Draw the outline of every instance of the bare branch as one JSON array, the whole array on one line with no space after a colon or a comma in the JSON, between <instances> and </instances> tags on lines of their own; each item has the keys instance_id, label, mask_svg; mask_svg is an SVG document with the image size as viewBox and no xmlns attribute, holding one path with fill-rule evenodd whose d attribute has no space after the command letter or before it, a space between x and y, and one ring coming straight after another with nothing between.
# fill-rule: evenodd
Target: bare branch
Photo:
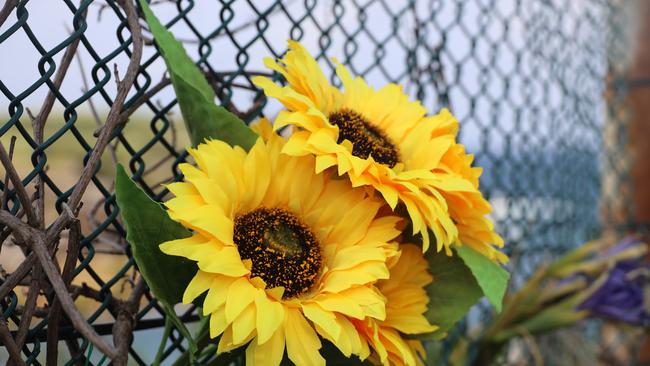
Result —
<instances>
[{"instance_id":1,"label":"bare branch","mask_svg":"<svg viewBox=\"0 0 650 366\"><path fill-rule=\"evenodd\" d=\"M21 317L19 327L15 337L17 346L20 348L24 345L31 322L32 317L37 304L36 302L41 288L40 283L42 276L42 269L37 263L33 269L33 274L24 307L24 311Z\"/></svg>"},{"instance_id":2,"label":"bare branch","mask_svg":"<svg viewBox=\"0 0 650 366\"><path fill-rule=\"evenodd\" d=\"M26 365L22 359L20 355L20 349L17 345L12 337L6 322L1 313L0 314L0 338L7 349L10 359L16 364L21 366Z\"/></svg>"},{"instance_id":3,"label":"bare branch","mask_svg":"<svg viewBox=\"0 0 650 366\"><path fill-rule=\"evenodd\" d=\"M139 308L140 300L146 289L146 285L141 277L127 300L127 301L121 303L119 307L116 321L113 327L113 338L117 348L118 354L124 355L123 359L118 361L123 361L125 366L128 356L129 347L133 339L133 329L135 325L135 317Z\"/></svg>"},{"instance_id":4,"label":"bare branch","mask_svg":"<svg viewBox=\"0 0 650 366\"><path fill-rule=\"evenodd\" d=\"M127 109L120 114L120 118L121 124L125 123L132 114L141 106L145 103L153 98L156 94L167 86L171 84L171 82L169 78L164 77L160 82L152 87L139 98Z\"/></svg>"},{"instance_id":5,"label":"bare branch","mask_svg":"<svg viewBox=\"0 0 650 366\"><path fill-rule=\"evenodd\" d=\"M0 299L4 297L25 278L36 262L36 256L32 251L18 267L0 286ZM63 203L63 211L53 224L49 226L46 232L46 241L47 243L54 243L57 241L61 231L74 219L72 212L68 205ZM27 226L20 221L18 217L12 215L5 211L0 210L0 222L8 227L8 231L14 230L18 230L19 234ZM49 248L54 246L49 244Z\"/></svg>"},{"instance_id":6,"label":"bare branch","mask_svg":"<svg viewBox=\"0 0 650 366\"><path fill-rule=\"evenodd\" d=\"M45 124L53 107L56 98L55 94L51 87L38 114L32 121L35 139L38 143L43 141L43 132ZM72 60L76 53L81 37L78 37L71 42L66 48L53 81L53 89L59 89L66 75ZM81 15L84 20L88 11L86 9Z\"/></svg>"},{"instance_id":7,"label":"bare branch","mask_svg":"<svg viewBox=\"0 0 650 366\"><path fill-rule=\"evenodd\" d=\"M33 312L33 316L41 319L46 318L50 316L50 309L47 307L38 307L38 306L34 308ZM20 305L18 305L15 310L15 315L20 315L24 314L25 310L24 306Z\"/></svg>"},{"instance_id":8,"label":"bare branch","mask_svg":"<svg viewBox=\"0 0 650 366\"><path fill-rule=\"evenodd\" d=\"M4 208L7 203L9 188L8 183L9 185L9 177L8 172L5 173L4 184L4 189L2 195L0 199L0 209ZM9 155L10 162L13 158L13 154L15 146L15 143L17 139L16 136L11 136L10 140L9 151L8 155ZM0 245L2 242L2 240L0 240Z\"/></svg>"},{"instance_id":9,"label":"bare branch","mask_svg":"<svg viewBox=\"0 0 650 366\"><path fill-rule=\"evenodd\" d=\"M81 37L76 37L66 48L53 81L53 88L50 89L41 107L37 116L32 119L32 126L34 133L34 139L37 144L42 144L44 140L44 131L45 125L53 107L56 97L54 90L59 89L66 75L72 60L77 50ZM36 204L35 213L41 229L44 228L45 222L45 199L44 182L41 175L43 172L36 177L36 190L38 197ZM85 22L87 9L80 15Z\"/></svg>"},{"instance_id":10,"label":"bare branch","mask_svg":"<svg viewBox=\"0 0 650 366\"><path fill-rule=\"evenodd\" d=\"M117 94L106 119L105 127L103 128L91 153L87 163L82 172L81 176L72 193L68 201L70 206L75 209L92 178L103 153L112 136L112 132L117 125L120 119L119 117L127 95L133 84L137 75L142 54L143 44L141 31L136 10L131 0L120 0L119 3L125 11L129 28L133 41L133 50L127 70L123 80L119 83Z\"/></svg>"},{"instance_id":11,"label":"bare branch","mask_svg":"<svg viewBox=\"0 0 650 366\"><path fill-rule=\"evenodd\" d=\"M33 253L29 253L31 254L19 265L15 271L10 274L0 286L0 299L4 298L18 285L19 285L23 278L25 278L36 262L36 257Z\"/></svg>"},{"instance_id":12,"label":"bare branch","mask_svg":"<svg viewBox=\"0 0 650 366\"><path fill-rule=\"evenodd\" d=\"M81 239L80 224L78 220L74 220L70 226L68 241L67 253L62 272L62 278L67 290L69 291L69 287L73 277L73 273L77 259ZM61 317L61 303L55 298L51 307L47 331L47 353L46 366L56 366L58 361L58 336L59 324Z\"/></svg>"},{"instance_id":13,"label":"bare branch","mask_svg":"<svg viewBox=\"0 0 650 366\"><path fill-rule=\"evenodd\" d=\"M0 26L4 23L18 3L18 0L7 0L4 5L0 11Z\"/></svg>"},{"instance_id":14,"label":"bare branch","mask_svg":"<svg viewBox=\"0 0 650 366\"><path fill-rule=\"evenodd\" d=\"M32 208L30 199L20 178L9 156L2 143L0 141L0 161L5 168L8 175L17 194L18 198L26 213L28 221L31 225L36 225L38 221Z\"/></svg>"},{"instance_id":15,"label":"bare branch","mask_svg":"<svg viewBox=\"0 0 650 366\"><path fill-rule=\"evenodd\" d=\"M118 358L117 350L105 342L88 323L76 307L61 276L57 270L48 252L45 244L43 235L36 231L32 231L31 241L32 247L45 273L50 281L60 303L76 330L80 332L83 336L96 346L99 350L112 359Z\"/></svg>"}]
</instances>

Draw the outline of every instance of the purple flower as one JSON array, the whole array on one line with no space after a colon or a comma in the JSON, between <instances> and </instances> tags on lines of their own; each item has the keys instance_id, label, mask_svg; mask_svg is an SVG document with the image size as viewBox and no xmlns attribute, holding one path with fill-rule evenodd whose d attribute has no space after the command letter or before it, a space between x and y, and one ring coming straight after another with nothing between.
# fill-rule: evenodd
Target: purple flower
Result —
<instances>
[{"instance_id":1,"label":"purple flower","mask_svg":"<svg viewBox=\"0 0 650 366\"><path fill-rule=\"evenodd\" d=\"M606 280L588 299L579 306L579 310L588 310L592 316L625 322L633 325L650 326L650 305L647 293L650 293L650 265L638 259L619 262L610 270Z\"/></svg>"}]
</instances>

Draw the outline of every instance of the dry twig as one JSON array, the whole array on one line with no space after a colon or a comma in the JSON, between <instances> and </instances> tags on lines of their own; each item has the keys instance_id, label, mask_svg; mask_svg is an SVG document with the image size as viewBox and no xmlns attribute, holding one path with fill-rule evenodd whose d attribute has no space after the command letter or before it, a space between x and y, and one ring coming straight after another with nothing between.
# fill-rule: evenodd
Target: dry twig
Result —
<instances>
[{"instance_id":1,"label":"dry twig","mask_svg":"<svg viewBox=\"0 0 650 366\"><path fill-rule=\"evenodd\" d=\"M9 354L10 360L19 366L26 365L20 356L20 349L17 345L12 337L6 322L1 313L0 314L0 337Z\"/></svg>"},{"instance_id":2,"label":"dry twig","mask_svg":"<svg viewBox=\"0 0 650 366\"><path fill-rule=\"evenodd\" d=\"M4 23L9 16L13 10L18 4L18 0L7 0L0 11L0 26Z\"/></svg>"},{"instance_id":3,"label":"dry twig","mask_svg":"<svg viewBox=\"0 0 650 366\"><path fill-rule=\"evenodd\" d=\"M22 182L15 168L12 163L10 158L2 143L0 141L0 161L5 168L15 190L21 205L26 212L28 223L33 226L38 224L37 218L32 208L30 199Z\"/></svg>"},{"instance_id":4,"label":"dry twig","mask_svg":"<svg viewBox=\"0 0 650 366\"><path fill-rule=\"evenodd\" d=\"M80 224L78 220L74 220L70 226L68 240L67 252L61 276L68 292L73 277L73 273L77 260L81 238ZM46 366L54 366L57 364L58 344L58 336L59 324L61 317L61 302L56 299L52 302L47 331L47 353Z\"/></svg>"},{"instance_id":5,"label":"dry twig","mask_svg":"<svg viewBox=\"0 0 650 366\"><path fill-rule=\"evenodd\" d=\"M14 235L20 240L30 245L52 286L64 310L73 324L76 330L80 332L83 336L96 346L99 350L112 359L116 359L118 356L116 350L102 339L87 322L76 307L61 276L56 267L46 245L46 234L25 224L7 212L0 210L0 221L12 229Z\"/></svg>"},{"instance_id":6,"label":"dry twig","mask_svg":"<svg viewBox=\"0 0 650 366\"><path fill-rule=\"evenodd\" d=\"M123 80L118 81L118 91L105 123L79 179L72 192L68 201L69 206L64 205L64 210L45 231L43 220L39 220L41 209L38 216L33 210L32 203L4 147L0 143L0 160L5 168L27 217L27 225L5 210L0 210L0 222L7 226L12 232L14 239L29 245L32 251L19 267L0 287L2 297L24 278L33 266L35 271L32 277L32 286L25 309L26 321L21 323L17 336L17 341L23 339L24 327L34 310L39 284L38 268L41 267L51 284L60 307L65 311L76 330L92 343L103 353L112 359L115 365L125 365L128 358L128 346L124 341L132 335L117 333L115 339L116 348L108 345L94 330L76 308L68 288L78 249L71 248L61 275L52 257L61 232L72 223L71 230L76 230L70 237L70 245L74 247L79 236L78 225L74 223L81 206L81 199L96 170L102 155L112 136L112 132L117 125L126 97L134 82L137 74L142 53L143 43L135 7L131 0L117 1L124 10L133 41L133 52ZM126 302L115 325L116 331L122 329L132 332L137 306ZM43 127L54 101L54 97L48 97L38 116L34 118L34 137L42 136ZM0 334L9 349L12 345L12 358L17 358L16 362L21 363L20 354L13 351L21 349L7 332L8 338ZM76 46L67 48L64 58L67 65L57 75L56 81L61 82L74 53ZM57 337L47 337L50 350ZM52 364L56 357L49 356L47 364ZM38 196L42 204L42 194Z\"/></svg>"}]
</instances>

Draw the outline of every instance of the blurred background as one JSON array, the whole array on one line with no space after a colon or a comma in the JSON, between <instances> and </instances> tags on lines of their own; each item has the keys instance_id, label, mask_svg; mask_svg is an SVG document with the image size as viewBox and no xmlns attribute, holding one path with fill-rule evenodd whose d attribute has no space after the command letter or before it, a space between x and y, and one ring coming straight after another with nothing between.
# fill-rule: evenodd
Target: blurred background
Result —
<instances>
[{"instance_id":1,"label":"blurred background","mask_svg":"<svg viewBox=\"0 0 650 366\"><path fill-rule=\"evenodd\" d=\"M650 218L650 50L650 2L639 0L421 0L399 1L361 0L170 1L154 0L151 8L185 46L213 84L220 102L249 122L262 115L273 118L281 106L265 99L249 80L254 75L269 73L262 64L263 57L279 57L285 52L287 38L300 40L317 58L337 86L330 57L336 57L375 88L394 81L434 113L447 106L461 122L459 139L484 170L480 188L494 206L493 219L506 244L513 289L519 288L537 268L593 237L620 237L631 232L646 234ZM73 187L116 94L116 76L125 74L130 54L130 34L123 15L113 1L5 0L0 16L0 140L5 147L14 146L13 161L30 193L30 184L38 174L46 180L46 222L52 222ZM77 302L91 323L108 335L113 318L106 308L111 298L126 298L132 289L134 272L113 196L113 179L117 162L124 164L151 196L161 200L168 193L162 185L179 175L177 165L185 160L188 141L171 86L165 76L165 66L145 29L145 46L140 71L124 106L135 111L115 136L83 200L81 258L73 284L98 290L96 300L80 296ZM510 344L502 364L531 364L541 359L545 365L641 364L650 350L642 329L613 325L599 321L588 321L544 336L514 339ZM131 360L135 364L151 364L162 332L162 312L150 295L142 305ZM491 319L488 307L480 304L444 343L440 364L453 363L454 342ZM33 319L25 352L31 363L42 364L46 322L42 315ZM0 281L17 268L25 254L2 235ZM26 288L19 287L1 302L12 331L20 318ZM172 331L172 341L165 358L184 350L182 336ZM32 121L46 117L43 138L34 137ZM18 213L18 199L12 195L2 202L11 212ZM185 320L197 320L192 308L187 309ZM6 351L0 347L0 363L7 361ZM143 94L152 97L140 104Z\"/></svg>"}]
</instances>

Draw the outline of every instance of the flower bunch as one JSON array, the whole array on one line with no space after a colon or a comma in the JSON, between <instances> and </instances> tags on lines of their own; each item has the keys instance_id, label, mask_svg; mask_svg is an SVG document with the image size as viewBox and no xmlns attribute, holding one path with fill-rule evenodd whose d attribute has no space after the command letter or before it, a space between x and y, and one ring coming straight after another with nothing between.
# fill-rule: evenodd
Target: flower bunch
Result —
<instances>
[{"instance_id":1,"label":"flower bunch","mask_svg":"<svg viewBox=\"0 0 650 366\"><path fill-rule=\"evenodd\" d=\"M192 275L182 292L182 302L197 304L208 321L209 337L218 340L217 355L244 349L248 365L278 365L286 358L297 365L323 365L329 357L323 345L329 344L346 359L385 365L420 365L426 360L421 337L440 336L484 294L499 307L508 276L500 266L508 258L494 248L504 245L487 216L491 208L478 189L480 169L472 166L472 158L456 140L459 124L447 109L432 117L419 102L410 101L398 85L390 84L379 90L372 89L360 78L353 78L341 64L336 68L345 90L330 85L314 58L298 43L289 41L289 50L281 61L267 59L265 64L285 77L288 85L283 87L266 78L253 79L270 98L276 98L286 107L273 122L261 118L251 129L214 103L212 91L172 35L161 26L143 1L143 11L169 68L187 128L196 147L187 149L195 164L179 164L184 180L165 186L174 196L163 204L171 226L180 224L182 234L166 236L155 245L170 258L177 258ZM168 284L180 282L167 274L146 277L149 264L135 252L136 260L151 287L162 294ZM123 213L129 231L137 230L140 218ZM133 205L125 198L118 174L117 194L120 206ZM437 278L436 270L455 267L438 292L446 273ZM293 131L286 139L275 131L291 124ZM460 294L457 298L444 298L450 285ZM130 240L132 246L144 245L137 240ZM432 257L442 265L432 267Z\"/></svg>"},{"instance_id":2,"label":"flower bunch","mask_svg":"<svg viewBox=\"0 0 650 366\"><path fill-rule=\"evenodd\" d=\"M265 65L284 76L289 85L282 87L266 77L257 77L252 80L270 97L276 98L288 109L280 112L275 122L276 129L289 125L296 127L282 153L294 156L315 156L317 173L334 167L340 176L345 174L354 187L370 187L379 193L393 211L399 204L405 206L414 234L422 235L424 251L429 248L429 232L433 233L438 252L443 248L451 255L451 245L466 245L503 264L508 258L492 246L503 246L503 239L494 232L492 223L486 216L492 209L478 189L481 168L472 167L473 156L466 154L463 146L456 141L458 122L448 110L444 109L436 115L428 116L427 111L418 101L411 101L397 84L389 84L375 91L361 77L353 78L345 67L336 61L336 72L343 85L344 91L330 85L315 59L297 42L289 41L289 50L282 60L265 59Z\"/></svg>"},{"instance_id":3,"label":"flower bunch","mask_svg":"<svg viewBox=\"0 0 650 366\"><path fill-rule=\"evenodd\" d=\"M509 340L522 334L537 335L573 325L587 318L600 318L645 327L650 326L650 304L647 297L650 292L650 266L644 258L648 250L648 245L636 236L631 235L619 241L609 238L589 242L548 264L540 267L519 290L507 299L504 305L504 311L489 324L476 342L478 346L477 358L474 364L489 364L499 353Z\"/></svg>"}]
</instances>

